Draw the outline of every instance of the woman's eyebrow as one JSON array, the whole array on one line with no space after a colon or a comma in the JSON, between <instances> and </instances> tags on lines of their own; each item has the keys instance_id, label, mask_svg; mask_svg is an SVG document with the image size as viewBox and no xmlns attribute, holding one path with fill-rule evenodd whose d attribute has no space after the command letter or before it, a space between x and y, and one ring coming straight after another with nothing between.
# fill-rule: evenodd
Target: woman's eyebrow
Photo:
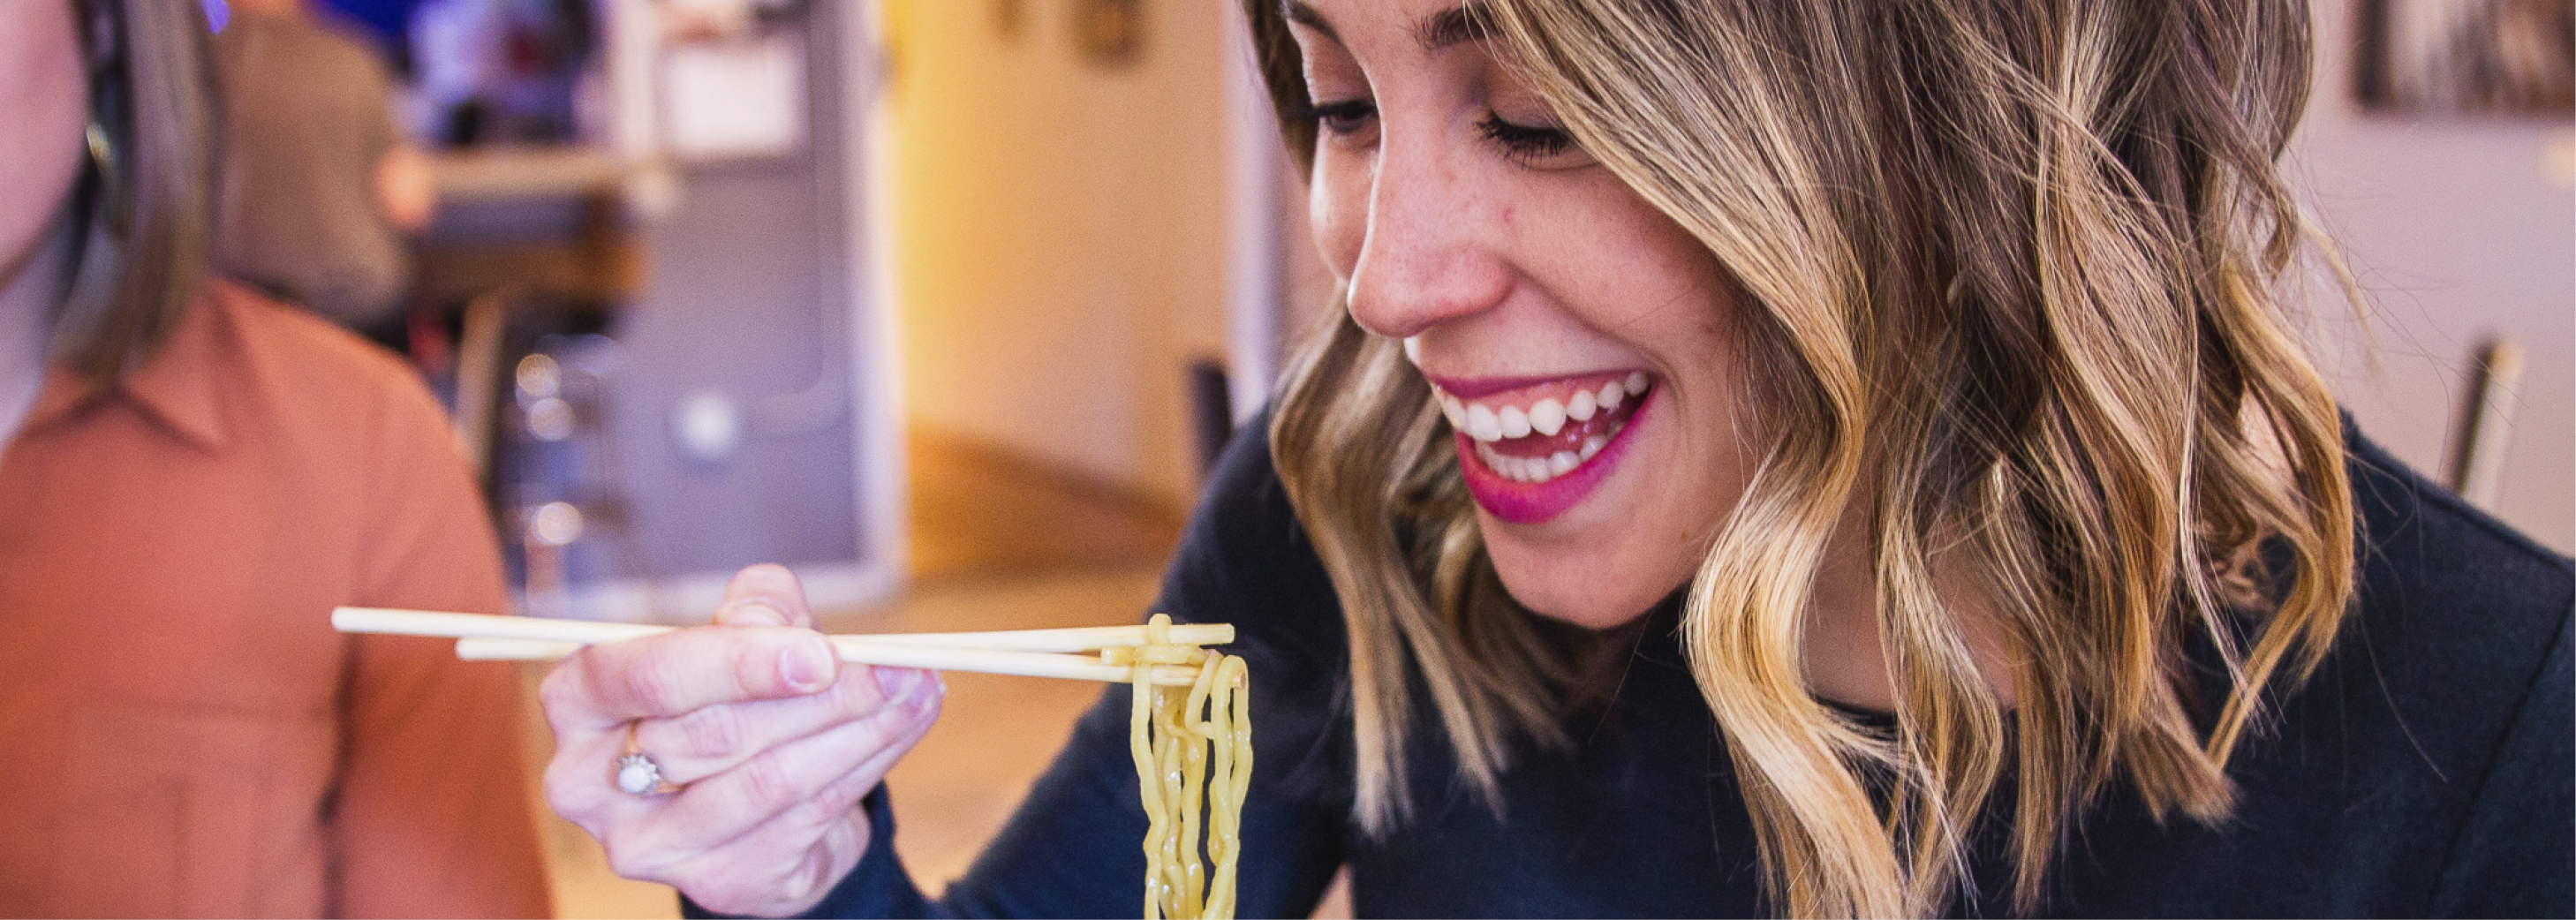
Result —
<instances>
[{"instance_id":1,"label":"woman's eyebrow","mask_svg":"<svg viewBox=\"0 0 2576 920\"><path fill-rule=\"evenodd\" d=\"M1417 43L1426 51L1435 51L1461 43L1487 41L1492 35L1490 12L1482 2L1471 0L1467 3L1426 16L1415 30Z\"/></svg>"},{"instance_id":2,"label":"woman's eyebrow","mask_svg":"<svg viewBox=\"0 0 2576 920\"><path fill-rule=\"evenodd\" d=\"M1435 51L1461 43L1488 40L1491 35L1489 12L1482 2L1467 3L1432 14L1424 18L1415 30L1416 41L1425 51ZM1327 19L1304 0L1287 0L1282 5L1282 16L1288 20L1307 27L1338 44L1343 42Z\"/></svg>"},{"instance_id":3,"label":"woman's eyebrow","mask_svg":"<svg viewBox=\"0 0 2576 920\"><path fill-rule=\"evenodd\" d=\"M1303 0L1287 0L1282 6L1282 14L1287 20L1307 27L1338 44L1342 43L1337 33L1325 17Z\"/></svg>"}]
</instances>

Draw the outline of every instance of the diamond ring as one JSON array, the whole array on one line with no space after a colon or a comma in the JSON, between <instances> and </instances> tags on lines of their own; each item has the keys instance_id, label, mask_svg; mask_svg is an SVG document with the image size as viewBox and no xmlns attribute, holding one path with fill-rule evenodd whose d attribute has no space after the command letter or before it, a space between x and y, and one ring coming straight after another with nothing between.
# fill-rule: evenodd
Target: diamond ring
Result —
<instances>
[{"instance_id":1,"label":"diamond ring","mask_svg":"<svg viewBox=\"0 0 2576 920\"><path fill-rule=\"evenodd\" d=\"M673 794L685 789L684 785L664 781L660 765L649 755L642 752L637 739L637 730L640 720L633 720L628 723L623 753L616 762L613 777L615 785L623 791L638 796L657 796Z\"/></svg>"}]
</instances>

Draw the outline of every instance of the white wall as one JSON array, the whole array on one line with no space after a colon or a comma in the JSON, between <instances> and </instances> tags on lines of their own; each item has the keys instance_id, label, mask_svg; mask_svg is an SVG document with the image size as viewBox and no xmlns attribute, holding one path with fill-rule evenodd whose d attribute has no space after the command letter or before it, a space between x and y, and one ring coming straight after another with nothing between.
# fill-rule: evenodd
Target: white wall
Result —
<instances>
[{"instance_id":1,"label":"white wall","mask_svg":"<svg viewBox=\"0 0 2576 920\"><path fill-rule=\"evenodd\" d=\"M1124 68L1101 68L1078 57L1065 3L1022 1L1018 35L1005 36L996 15L1004 3L912 0L888 5L893 54L897 262L908 412L914 423L994 444L1077 473L1181 504L1193 498L1196 479L1181 370L1192 355L1221 356L1225 349L1226 186L1223 53L1229 49L1223 5L1207 0L1148 0L1143 54Z\"/></svg>"},{"instance_id":2,"label":"white wall","mask_svg":"<svg viewBox=\"0 0 2576 920\"><path fill-rule=\"evenodd\" d=\"M2469 355L2491 335L2512 335L2527 349L2529 361L2495 511L2502 519L2562 553L2576 545L2576 306L2576 200L2551 149L2569 143L2570 119L2409 117L2362 111L2352 99L2354 0L2316 0L2319 78L2306 122L2290 153L2290 173L2325 228L2342 243L2372 302L2368 322L2358 322L2334 300L2316 300L2324 357L2342 398L2367 434L2437 482L2448 476L2448 444L2470 382Z\"/></svg>"}]
</instances>

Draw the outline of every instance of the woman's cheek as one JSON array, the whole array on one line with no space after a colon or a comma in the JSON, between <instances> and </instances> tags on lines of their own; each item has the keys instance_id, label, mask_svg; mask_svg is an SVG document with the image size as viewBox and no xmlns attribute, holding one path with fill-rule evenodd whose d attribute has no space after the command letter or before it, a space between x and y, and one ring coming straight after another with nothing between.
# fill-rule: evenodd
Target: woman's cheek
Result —
<instances>
[{"instance_id":1,"label":"woman's cheek","mask_svg":"<svg viewBox=\"0 0 2576 920\"><path fill-rule=\"evenodd\" d=\"M1368 179L1365 158L1335 149L1328 143L1319 146L1309 191L1309 218L1318 252L1327 267L1341 280L1349 280L1366 241Z\"/></svg>"}]
</instances>

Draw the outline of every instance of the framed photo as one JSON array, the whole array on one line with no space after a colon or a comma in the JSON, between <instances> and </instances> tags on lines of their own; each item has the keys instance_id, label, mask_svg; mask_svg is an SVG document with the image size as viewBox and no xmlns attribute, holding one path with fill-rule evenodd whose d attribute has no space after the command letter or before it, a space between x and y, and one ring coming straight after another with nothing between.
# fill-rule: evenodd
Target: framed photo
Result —
<instances>
[{"instance_id":1,"label":"framed photo","mask_svg":"<svg viewBox=\"0 0 2576 920\"><path fill-rule=\"evenodd\" d=\"M1109 69L1123 67L1137 60L1145 43L1146 14L1142 0L1077 0L1072 7L1072 29L1074 41L1083 61Z\"/></svg>"},{"instance_id":2,"label":"framed photo","mask_svg":"<svg viewBox=\"0 0 2576 920\"><path fill-rule=\"evenodd\" d=\"M2576 106L2576 0L2360 0L2358 94L2365 105L2388 110L2433 113L2491 113L2568 116Z\"/></svg>"}]
</instances>

